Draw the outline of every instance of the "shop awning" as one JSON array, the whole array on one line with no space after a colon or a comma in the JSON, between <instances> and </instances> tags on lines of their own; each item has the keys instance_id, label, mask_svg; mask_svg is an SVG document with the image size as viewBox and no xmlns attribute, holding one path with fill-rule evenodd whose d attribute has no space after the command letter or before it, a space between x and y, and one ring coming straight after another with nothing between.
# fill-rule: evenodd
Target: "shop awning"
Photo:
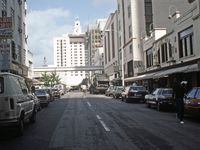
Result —
<instances>
[{"instance_id":1,"label":"shop awning","mask_svg":"<svg viewBox=\"0 0 200 150\"><path fill-rule=\"evenodd\" d=\"M193 64L191 65L190 65L174 68L160 71L152 73L149 73L133 77L127 78L124 79L125 82L138 81L138 80L153 79L161 78L166 76L167 77L169 75L177 73L186 73L195 72L200 70L198 67L198 64Z\"/></svg>"},{"instance_id":2,"label":"shop awning","mask_svg":"<svg viewBox=\"0 0 200 150\"><path fill-rule=\"evenodd\" d=\"M198 65L196 64L192 64L194 65L189 65L181 67L174 68L162 71L156 72L153 77L154 79L159 78L166 77L164 76L168 77L166 76L177 73L186 73L198 71Z\"/></svg>"},{"instance_id":3,"label":"shop awning","mask_svg":"<svg viewBox=\"0 0 200 150\"><path fill-rule=\"evenodd\" d=\"M147 79L153 78L153 75L156 73L148 73L146 74L145 74L133 77L127 78L124 79L125 82L135 81Z\"/></svg>"}]
</instances>

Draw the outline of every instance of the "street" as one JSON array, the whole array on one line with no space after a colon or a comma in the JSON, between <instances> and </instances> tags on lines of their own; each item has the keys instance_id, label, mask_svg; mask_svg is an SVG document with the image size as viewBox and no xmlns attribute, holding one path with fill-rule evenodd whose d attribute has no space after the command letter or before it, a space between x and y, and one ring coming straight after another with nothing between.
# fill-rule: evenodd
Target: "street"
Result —
<instances>
[{"instance_id":1,"label":"street","mask_svg":"<svg viewBox=\"0 0 200 150\"><path fill-rule=\"evenodd\" d=\"M0 138L0 150L78 150L160 150L195 150L199 149L200 138L200 122L197 118L195 119L188 117L184 120L185 124L180 124L176 119L174 112L164 111L158 112L158 110L146 108L146 104L134 103L124 103L119 99L115 99L101 95L93 95L87 94L85 95L81 92L69 92L60 99L52 102L48 107L44 108L39 112L37 114L37 120L35 124L27 124L25 127L24 135L20 137L13 134L7 131L1 131Z\"/></svg>"}]
</instances>

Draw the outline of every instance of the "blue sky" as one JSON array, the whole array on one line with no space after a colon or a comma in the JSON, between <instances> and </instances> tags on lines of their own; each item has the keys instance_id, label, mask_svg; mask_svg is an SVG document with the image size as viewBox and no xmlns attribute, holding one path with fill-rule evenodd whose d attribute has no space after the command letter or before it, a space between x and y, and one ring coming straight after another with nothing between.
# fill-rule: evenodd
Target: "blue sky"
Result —
<instances>
[{"instance_id":1,"label":"blue sky","mask_svg":"<svg viewBox=\"0 0 200 150\"><path fill-rule=\"evenodd\" d=\"M95 23L96 20L100 18L107 18L111 12L115 11L117 7L117 0L27 0L28 8L28 15L27 19L28 29L28 48L34 55L33 62L34 60L34 67L43 66L43 58L46 57L47 62L48 66L53 64L53 37L60 36L65 33L69 33L73 31L73 25L76 17L79 17L80 21L81 21L82 31L86 31L87 24Z\"/></svg>"}]
</instances>

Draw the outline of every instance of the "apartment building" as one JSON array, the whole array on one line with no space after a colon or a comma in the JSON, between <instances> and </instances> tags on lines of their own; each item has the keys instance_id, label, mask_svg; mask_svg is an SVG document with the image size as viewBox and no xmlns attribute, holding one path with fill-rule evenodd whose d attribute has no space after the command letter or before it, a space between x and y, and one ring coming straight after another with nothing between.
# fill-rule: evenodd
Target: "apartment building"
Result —
<instances>
[{"instance_id":1,"label":"apartment building","mask_svg":"<svg viewBox=\"0 0 200 150\"><path fill-rule=\"evenodd\" d=\"M1 0L0 5L0 52L1 50L0 57L0 71L6 71L22 75L23 76L28 77L28 61L27 57L28 53L27 46L27 27L26 23L27 7L26 0Z\"/></svg>"},{"instance_id":2,"label":"apartment building","mask_svg":"<svg viewBox=\"0 0 200 150\"><path fill-rule=\"evenodd\" d=\"M63 34L62 37L60 37L54 38L54 63L56 67L66 67L85 66L86 64L86 60L85 59L87 56L85 50L85 34L81 32L81 29L80 22L77 18L74 24L74 29L73 33L69 34ZM61 78L62 83L64 83L68 85L77 85L87 76L85 71L68 71L66 72L57 72Z\"/></svg>"}]
</instances>

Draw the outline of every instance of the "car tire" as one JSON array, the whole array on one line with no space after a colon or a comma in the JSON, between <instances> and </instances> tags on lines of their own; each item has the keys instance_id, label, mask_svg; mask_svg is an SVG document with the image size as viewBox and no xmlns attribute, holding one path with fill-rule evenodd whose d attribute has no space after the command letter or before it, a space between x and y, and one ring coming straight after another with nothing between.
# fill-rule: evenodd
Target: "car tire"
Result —
<instances>
[{"instance_id":1,"label":"car tire","mask_svg":"<svg viewBox=\"0 0 200 150\"><path fill-rule=\"evenodd\" d=\"M161 106L159 102L157 104L157 111L161 111Z\"/></svg>"},{"instance_id":2,"label":"car tire","mask_svg":"<svg viewBox=\"0 0 200 150\"><path fill-rule=\"evenodd\" d=\"M125 102L128 103L129 103L129 101L125 96Z\"/></svg>"},{"instance_id":3,"label":"car tire","mask_svg":"<svg viewBox=\"0 0 200 150\"><path fill-rule=\"evenodd\" d=\"M149 103L147 103L147 107L150 108L151 108L151 104Z\"/></svg>"},{"instance_id":4,"label":"car tire","mask_svg":"<svg viewBox=\"0 0 200 150\"><path fill-rule=\"evenodd\" d=\"M21 115L18 122L17 129L17 135L22 136L24 132L24 117L25 116Z\"/></svg>"},{"instance_id":5,"label":"car tire","mask_svg":"<svg viewBox=\"0 0 200 150\"><path fill-rule=\"evenodd\" d=\"M30 123L35 123L36 121L36 114L37 112L35 108L34 109L30 118Z\"/></svg>"}]
</instances>

